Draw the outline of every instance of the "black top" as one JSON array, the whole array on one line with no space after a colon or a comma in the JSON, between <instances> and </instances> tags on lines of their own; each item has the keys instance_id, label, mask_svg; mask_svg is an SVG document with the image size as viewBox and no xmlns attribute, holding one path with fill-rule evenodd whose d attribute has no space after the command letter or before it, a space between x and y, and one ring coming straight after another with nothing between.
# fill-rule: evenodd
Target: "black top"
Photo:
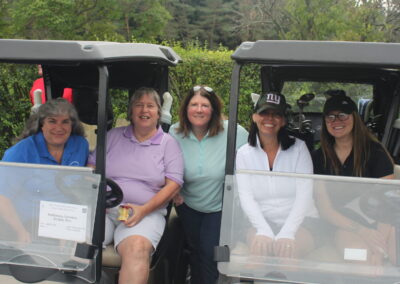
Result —
<instances>
[{"instance_id":1,"label":"black top","mask_svg":"<svg viewBox=\"0 0 400 284\"><path fill-rule=\"evenodd\" d=\"M372 142L370 149L370 155L369 159L366 164L366 166L363 170L362 177L376 178L380 178L394 173L394 166L389 156L380 143ZM324 159L322 149L318 149L312 153L312 156L315 174L330 175L335 175L333 168L330 166L330 162L327 163L327 167L325 167ZM339 176L356 176L353 172L353 151L347 158L344 163L339 169Z\"/></svg>"},{"instance_id":2,"label":"black top","mask_svg":"<svg viewBox=\"0 0 400 284\"><path fill-rule=\"evenodd\" d=\"M344 215L353 220L366 226L372 226L363 216L350 209L345 206L350 203L350 202L366 193L361 187L355 187L350 190L333 184L334 188L327 187L327 191L333 206L333 207ZM389 156L380 143L372 142L370 149L370 156L365 168L363 170L362 177L379 178L390 175L394 173L394 166ZM312 153L312 156L315 174L331 175L335 175L334 171L330 165L328 161L328 166L325 168L323 154L321 148ZM339 176L356 176L353 172L353 153L352 151L339 170Z\"/></svg>"}]
</instances>

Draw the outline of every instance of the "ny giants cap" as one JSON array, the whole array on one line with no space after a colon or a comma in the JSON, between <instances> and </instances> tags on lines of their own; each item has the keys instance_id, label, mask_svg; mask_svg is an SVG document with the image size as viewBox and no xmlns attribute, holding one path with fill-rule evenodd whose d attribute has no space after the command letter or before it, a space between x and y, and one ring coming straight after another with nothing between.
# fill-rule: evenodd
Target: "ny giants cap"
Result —
<instances>
[{"instance_id":1,"label":"ny giants cap","mask_svg":"<svg viewBox=\"0 0 400 284\"><path fill-rule=\"evenodd\" d=\"M282 94L276 93L270 92L272 93L268 93L261 95L256 104L254 108L255 113L260 113L266 110L271 109L279 111L280 113L285 114L287 107L286 100L284 96Z\"/></svg>"}]
</instances>

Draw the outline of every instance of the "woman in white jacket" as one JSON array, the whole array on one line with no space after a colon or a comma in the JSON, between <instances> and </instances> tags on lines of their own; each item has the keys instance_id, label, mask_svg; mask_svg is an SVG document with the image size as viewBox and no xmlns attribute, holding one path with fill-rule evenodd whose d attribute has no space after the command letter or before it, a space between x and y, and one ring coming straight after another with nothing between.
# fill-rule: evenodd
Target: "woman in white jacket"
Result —
<instances>
[{"instance_id":1,"label":"woman in white jacket","mask_svg":"<svg viewBox=\"0 0 400 284\"><path fill-rule=\"evenodd\" d=\"M312 181L307 179L280 177L274 177L262 175L237 174L239 196L241 205L253 228L249 238L251 253L263 255L294 258L300 257L308 253L317 245L315 235L318 235L319 220L312 196ZM269 93L261 96L255 106L249 136L248 143L238 150L236 161L236 169L255 170L312 174L313 168L311 156L304 142L289 135L286 129L286 116L287 104L284 96L278 93Z\"/></svg>"}]
</instances>

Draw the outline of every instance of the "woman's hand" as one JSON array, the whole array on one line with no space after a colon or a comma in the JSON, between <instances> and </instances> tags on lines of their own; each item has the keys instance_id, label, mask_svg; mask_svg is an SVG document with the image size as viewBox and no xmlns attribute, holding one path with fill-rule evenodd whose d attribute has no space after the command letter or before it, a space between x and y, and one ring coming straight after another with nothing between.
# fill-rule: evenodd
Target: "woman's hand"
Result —
<instances>
[{"instance_id":1,"label":"woman's hand","mask_svg":"<svg viewBox=\"0 0 400 284\"><path fill-rule=\"evenodd\" d=\"M293 258L295 254L295 241L291 239L286 238L282 238L277 240L276 240L273 245L273 249L274 255L280 257Z\"/></svg>"},{"instance_id":2,"label":"woman's hand","mask_svg":"<svg viewBox=\"0 0 400 284\"><path fill-rule=\"evenodd\" d=\"M173 197L173 202L175 206L178 206L184 203L184 199L182 195L180 194L178 194Z\"/></svg>"},{"instance_id":3,"label":"woman's hand","mask_svg":"<svg viewBox=\"0 0 400 284\"><path fill-rule=\"evenodd\" d=\"M125 221L125 225L129 227L135 226L137 224L146 216L145 212L142 206L130 204L128 203L123 205L131 210L131 212L130 217Z\"/></svg>"},{"instance_id":4,"label":"woman's hand","mask_svg":"<svg viewBox=\"0 0 400 284\"><path fill-rule=\"evenodd\" d=\"M261 255L263 256L272 255L273 249L273 244L274 240L271 238L267 236L263 235L255 235L252 239L251 243L250 248L251 253L255 255Z\"/></svg>"},{"instance_id":5,"label":"woman's hand","mask_svg":"<svg viewBox=\"0 0 400 284\"><path fill-rule=\"evenodd\" d=\"M356 233L368 244L374 254L386 254L387 250L386 240L384 235L380 232L376 230L367 228L363 226L361 226L357 231Z\"/></svg>"},{"instance_id":6,"label":"woman's hand","mask_svg":"<svg viewBox=\"0 0 400 284\"><path fill-rule=\"evenodd\" d=\"M19 243L30 243L31 241L31 237L29 233L30 232L27 232L24 228L23 230L19 230L17 233L17 239Z\"/></svg>"}]
</instances>

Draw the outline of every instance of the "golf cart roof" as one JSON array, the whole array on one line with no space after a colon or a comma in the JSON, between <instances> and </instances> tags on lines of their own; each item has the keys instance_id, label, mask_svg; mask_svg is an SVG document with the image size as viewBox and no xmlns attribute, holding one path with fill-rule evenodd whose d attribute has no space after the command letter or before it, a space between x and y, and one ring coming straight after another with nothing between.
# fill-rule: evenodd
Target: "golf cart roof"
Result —
<instances>
[{"instance_id":1,"label":"golf cart roof","mask_svg":"<svg viewBox=\"0 0 400 284\"><path fill-rule=\"evenodd\" d=\"M232 55L232 59L240 63L259 63L285 65L305 65L344 66L362 66L366 65L384 68L400 68L400 44L394 43L351 42L327 41L299 41L277 40L261 40L254 42L243 42Z\"/></svg>"},{"instance_id":2,"label":"golf cart roof","mask_svg":"<svg viewBox=\"0 0 400 284\"><path fill-rule=\"evenodd\" d=\"M140 43L95 42L93 41L70 41L48 40L28 40L6 39L0 39L0 61L4 62L21 63L52 64L56 63L75 64L83 62L90 63L97 63L140 61L153 61L166 65L173 66L179 63L181 59L171 48L154 44Z\"/></svg>"}]
</instances>

